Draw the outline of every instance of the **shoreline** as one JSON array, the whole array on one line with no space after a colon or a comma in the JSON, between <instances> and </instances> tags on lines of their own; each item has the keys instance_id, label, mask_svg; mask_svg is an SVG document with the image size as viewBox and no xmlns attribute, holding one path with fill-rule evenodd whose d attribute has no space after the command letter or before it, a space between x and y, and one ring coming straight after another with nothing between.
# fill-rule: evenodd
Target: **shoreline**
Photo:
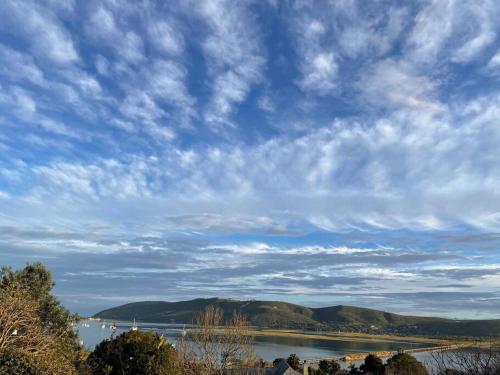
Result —
<instances>
[{"instance_id":1,"label":"shoreline","mask_svg":"<svg viewBox=\"0 0 500 375\"><path fill-rule=\"evenodd\" d=\"M277 337L333 341L354 342L377 342L411 344L429 344L413 349L403 349L402 351L408 353L428 353L451 350L466 347L472 345L472 342L465 340L454 340L433 338L417 336L404 336L347 332L336 333L332 332L325 332L317 333L294 330L280 329L257 328L249 327L242 332L245 334L255 336ZM361 361L369 354L374 354L383 359L393 356L398 351L375 351L373 352L355 352L341 355L312 358L305 359L310 363L315 363L322 359L334 359L340 361L349 363ZM169 325L169 323L160 324L156 323L142 322L143 325L160 326ZM121 323L127 325L132 323L127 321L114 321L119 324ZM109 321L105 319L94 319L88 320L99 321Z\"/></svg>"},{"instance_id":2,"label":"shoreline","mask_svg":"<svg viewBox=\"0 0 500 375\"><path fill-rule=\"evenodd\" d=\"M436 346L443 346L451 343L452 341L444 339L429 338L423 337L386 335L378 334L344 333L310 333L301 331L289 330L265 329L248 329L248 332L255 335L264 336L294 337L299 338L338 341L367 342L371 342L375 341L382 342L391 342L427 344L433 344Z\"/></svg>"}]
</instances>

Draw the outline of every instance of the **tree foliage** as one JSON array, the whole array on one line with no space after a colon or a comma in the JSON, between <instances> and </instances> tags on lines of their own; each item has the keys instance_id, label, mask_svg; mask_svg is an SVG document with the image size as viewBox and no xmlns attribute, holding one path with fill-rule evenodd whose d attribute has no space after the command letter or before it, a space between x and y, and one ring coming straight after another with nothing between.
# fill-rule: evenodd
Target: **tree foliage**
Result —
<instances>
[{"instance_id":1,"label":"tree foliage","mask_svg":"<svg viewBox=\"0 0 500 375\"><path fill-rule=\"evenodd\" d=\"M384 374L384 365L382 359L374 354L369 354L365 359L363 364L360 366L360 370L361 370L366 373L373 375L380 375Z\"/></svg>"},{"instance_id":2,"label":"tree foliage","mask_svg":"<svg viewBox=\"0 0 500 375\"><path fill-rule=\"evenodd\" d=\"M317 369L311 368L309 368L309 375L333 375L340 371L341 367L339 363L337 361L333 360L320 360L318 364L318 368Z\"/></svg>"},{"instance_id":3,"label":"tree foliage","mask_svg":"<svg viewBox=\"0 0 500 375\"><path fill-rule=\"evenodd\" d=\"M152 332L128 331L113 339L106 340L99 344L89 356L87 362L94 375L134 375L138 374L147 375L178 375L180 372L177 362L175 350L165 339Z\"/></svg>"},{"instance_id":4,"label":"tree foliage","mask_svg":"<svg viewBox=\"0 0 500 375\"><path fill-rule=\"evenodd\" d=\"M30 295L33 300L38 304L38 314L44 329L54 336L58 337L59 342L64 345L68 355L76 356L80 349L78 342L78 337L71 324L78 320L78 317L69 313L68 311L51 292L54 286L51 274L42 263L35 263L33 264L28 264L25 268L15 271L8 267L3 267L0 272L1 283L0 284L2 288L11 287L15 287Z\"/></svg>"},{"instance_id":5,"label":"tree foliage","mask_svg":"<svg viewBox=\"0 0 500 375\"><path fill-rule=\"evenodd\" d=\"M54 284L50 274L40 262L32 265L28 265L22 270L14 271L10 268L4 267L0 270L0 330L0 350L3 358L9 358L10 363L16 363L17 359L24 358L27 364L34 363L39 371L45 371L49 374L71 374L76 372L75 365L78 361L81 353L76 334L70 324L76 320L59 302L51 293Z\"/></svg>"},{"instance_id":6,"label":"tree foliage","mask_svg":"<svg viewBox=\"0 0 500 375\"><path fill-rule=\"evenodd\" d=\"M429 375L422 363L417 360L412 356L406 353L399 353L388 359L387 364L385 370L385 375Z\"/></svg>"},{"instance_id":7,"label":"tree foliage","mask_svg":"<svg viewBox=\"0 0 500 375\"><path fill-rule=\"evenodd\" d=\"M20 351L10 350L0 350L0 375L10 375L14 374L19 375L51 375L43 369L34 361L32 357Z\"/></svg>"},{"instance_id":8,"label":"tree foliage","mask_svg":"<svg viewBox=\"0 0 500 375\"><path fill-rule=\"evenodd\" d=\"M295 370L299 370L300 366L300 361L299 357L295 354L291 354L286 360L290 367L294 369Z\"/></svg>"}]
</instances>

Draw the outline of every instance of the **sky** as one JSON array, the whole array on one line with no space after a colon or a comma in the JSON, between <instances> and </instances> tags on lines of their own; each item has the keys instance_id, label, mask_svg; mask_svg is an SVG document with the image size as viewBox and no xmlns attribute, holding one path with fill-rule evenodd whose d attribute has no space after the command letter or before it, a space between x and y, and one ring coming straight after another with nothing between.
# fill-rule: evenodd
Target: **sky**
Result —
<instances>
[{"instance_id":1,"label":"sky","mask_svg":"<svg viewBox=\"0 0 500 375\"><path fill-rule=\"evenodd\" d=\"M73 311L86 315L123 303L145 300L175 301L201 297L280 300L312 306L355 305L408 314L471 318L500 318L500 4L497 0L376 1L246 1L9 0L0 2L0 264L18 268L29 262L42 261L53 272L58 297Z\"/></svg>"}]
</instances>

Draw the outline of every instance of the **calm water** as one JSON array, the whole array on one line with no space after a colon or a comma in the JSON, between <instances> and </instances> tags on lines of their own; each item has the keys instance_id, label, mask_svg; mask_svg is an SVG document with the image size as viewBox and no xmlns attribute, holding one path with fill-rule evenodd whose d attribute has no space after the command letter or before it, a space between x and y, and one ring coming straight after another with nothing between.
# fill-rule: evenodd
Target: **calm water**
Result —
<instances>
[{"instance_id":1,"label":"calm water","mask_svg":"<svg viewBox=\"0 0 500 375\"><path fill-rule=\"evenodd\" d=\"M301 358L314 358L328 356L340 356L348 353L361 352L390 351L394 351L400 348L407 349L421 347L423 344L418 343L369 341L363 342L353 342L286 337L268 336L256 336L254 346L256 353L266 361L271 361L276 358L281 357L285 357L292 353L296 354ZM82 321L78 326L80 336L86 347L91 348L103 340L111 337L110 322L104 323L106 327L102 328L103 322L91 321ZM183 325L163 324L155 324L141 323L138 328L143 331L152 330L164 335L170 342L175 343L177 337L183 329ZM131 329L131 323L122 322L116 323L117 329L115 334L116 336Z\"/></svg>"}]
</instances>

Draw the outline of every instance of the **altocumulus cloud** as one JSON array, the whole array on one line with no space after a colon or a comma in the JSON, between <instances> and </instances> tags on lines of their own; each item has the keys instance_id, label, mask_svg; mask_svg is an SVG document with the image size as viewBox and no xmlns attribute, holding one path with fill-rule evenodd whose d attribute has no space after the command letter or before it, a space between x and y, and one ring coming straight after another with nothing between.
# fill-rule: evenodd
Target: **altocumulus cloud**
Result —
<instances>
[{"instance_id":1,"label":"altocumulus cloud","mask_svg":"<svg viewBox=\"0 0 500 375\"><path fill-rule=\"evenodd\" d=\"M402 312L445 314L439 301L448 297L455 316L498 315L500 198L498 188L500 181L499 6L495 1L435 2L316 2L233 2L208 1L190 2L74 1L64 2L5 1L0 8L0 102L0 262L20 266L27 261L43 260L55 271L59 295L75 310L85 312L132 300L216 296L279 299L314 305L341 303L375 306Z\"/></svg>"}]
</instances>

